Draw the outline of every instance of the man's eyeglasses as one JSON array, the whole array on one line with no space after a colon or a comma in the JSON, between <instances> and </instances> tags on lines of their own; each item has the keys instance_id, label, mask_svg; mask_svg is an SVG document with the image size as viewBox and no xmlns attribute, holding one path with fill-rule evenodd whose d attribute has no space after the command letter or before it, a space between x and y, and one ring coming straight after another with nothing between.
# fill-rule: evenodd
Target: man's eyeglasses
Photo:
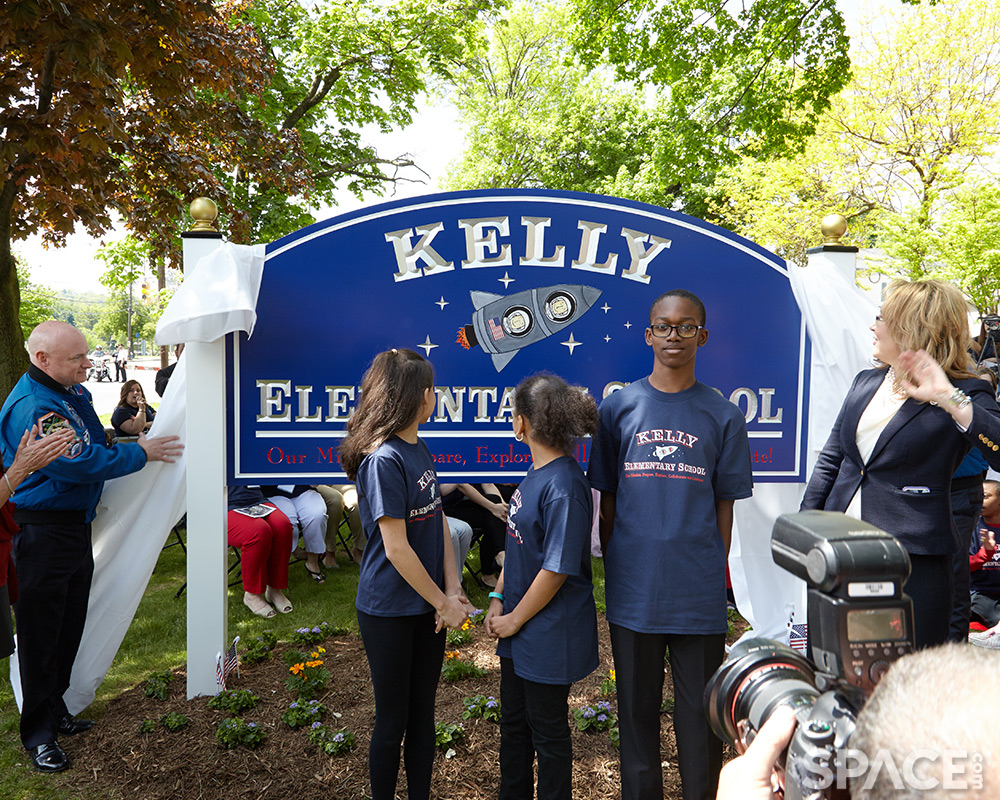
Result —
<instances>
[{"instance_id":1,"label":"man's eyeglasses","mask_svg":"<svg viewBox=\"0 0 1000 800\"><path fill-rule=\"evenodd\" d=\"M662 323L658 323L649 326L649 329L654 337L659 338L666 338L670 336L672 332L676 332L678 336L683 339L693 338L704 326L687 324L673 325Z\"/></svg>"}]
</instances>

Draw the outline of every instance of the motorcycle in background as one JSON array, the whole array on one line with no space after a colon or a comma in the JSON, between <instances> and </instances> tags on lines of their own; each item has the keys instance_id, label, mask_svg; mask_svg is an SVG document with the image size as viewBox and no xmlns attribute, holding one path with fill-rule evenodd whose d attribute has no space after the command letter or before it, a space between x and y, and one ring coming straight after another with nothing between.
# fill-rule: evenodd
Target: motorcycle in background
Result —
<instances>
[{"instance_id":1,"label":"motorcycle in background","mask_svg":"<svg viewBox=\"0 0 1000 800\"><path fill-rule=\"evenodd\" d=\"M109 355L102 353L99 355L95 353L89 357L93 365L88 372L88 380L95 377L99 382L105 380L112 381L111 370L112 359Z\"/></svg>"}]
</instances>

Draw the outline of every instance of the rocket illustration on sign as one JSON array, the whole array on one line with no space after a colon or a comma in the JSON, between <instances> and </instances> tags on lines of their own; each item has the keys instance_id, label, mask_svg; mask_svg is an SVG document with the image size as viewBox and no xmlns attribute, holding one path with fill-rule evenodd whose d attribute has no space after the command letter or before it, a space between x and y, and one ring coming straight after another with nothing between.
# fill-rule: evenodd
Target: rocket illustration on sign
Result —
<instances>
[{"instance_id":1,"label":"rocket illustration on sign","mask_svg":"<svg viewBox=\"0 0 1000 800\"><path fill-rule=\"evenodd\" d=\"M458 343L467 349L478 345L491 354L494 366L499 373L522 348L559 332L577 320L597 302L603 292L590 286L562 284L526 290L507 296L480 291L469 292L475 310L471 322L459 331Z\"/></svg>"}]
</instances>

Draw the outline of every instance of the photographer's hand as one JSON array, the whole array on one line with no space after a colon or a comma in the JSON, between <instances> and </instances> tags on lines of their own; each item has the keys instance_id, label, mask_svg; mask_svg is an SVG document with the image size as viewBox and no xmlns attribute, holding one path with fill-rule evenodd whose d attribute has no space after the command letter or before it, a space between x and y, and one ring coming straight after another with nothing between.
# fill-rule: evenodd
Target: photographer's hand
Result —
<instances>
[{"instance_id":1,"label":"photographer's hand","mask_svg":"<svg viewBox=\"0 0 1000 800\"><path fill-rule=\"evenodd\" d=\"M762 728L745 753L725 765L720 775L719 786L716 800L772 800L783 795L774 791L774 767L778 757L791 740L795 725L795 714L788 707L782 706L775 711Z\"/></svg>"}]
</instances>

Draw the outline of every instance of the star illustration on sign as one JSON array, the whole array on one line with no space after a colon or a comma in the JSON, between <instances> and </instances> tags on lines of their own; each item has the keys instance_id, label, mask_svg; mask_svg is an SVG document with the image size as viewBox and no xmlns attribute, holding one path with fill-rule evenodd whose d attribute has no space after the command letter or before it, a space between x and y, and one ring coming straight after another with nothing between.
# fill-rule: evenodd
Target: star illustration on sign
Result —
<instances>
[{"instance_id":1,"label":"star illustration on sign","mask_svg":"<svg viewBox=\"0 0 1000 800\"><path fill-rule=\"evenodd\" d=\"M443 294L438 302L437 300L434 304L439 306L443 312L445 306L450 303L444 299Z\"/></svg>"},{"instance_id":2,"label":"star illustration on sign","mask_svg":"<svg viewBox=\"0 0 1000 800\"><path fill-rule=\"evenodd\" d=\"M424 343L417 346L424 349L425 349L425 355L429 358L430 351L434 348L438 347L438 345L432 343L428 334Z\"/></svg>"},{"instance_id":3,"label":"star illustration on sign","mask_svg":"<svg viewBox=\"0 0 1000 800\"><path fill-rule=\"evenodd\" d=\"M575 347L579 346L583 343L575 341L572 331L568 341L562 342L561 344L569 348L570 355L572 355Z\"/></svg>"},{"instance_id":4,"label":"star illustration on sign","mask_svg":"<svg viewBox=\"0 0 1000 800\"><path fill-rule=\"evenodd\" d=\"M505 270L505 274L503 278L497 279L500 282L504 284L504 289L508 288L509 283L513 282L516 280L509 277L509 272Z\"/></svg>"},{"instance_id":5,"label":"star illustration on sign","mask_svg":"<svg viewBox=\"0 0 1000 800\"><path fill-rule=\"evenodd\" d=\"M600 307L605 313L609 313L607 312L612 308L606 303Z\"/></svg>"},{"instance_id":6,"label":"star illustration on sign","mask_svg":"<svg viewBox=\"0 0 1000 800\"><path fill-rule=\"evenodd\" d=\"M626 327L626 329L630 329L632 327L632 323L628 321L625 324L624 322L624 327Z\"/></svg>"},{"instance_id":7,"label":"star illustration on sign","mask_svg":"<svg viewBox=\"0 0 1000 800\"><path fill-rule=\"evenodd\" d=\"M610 335L606 335L604 338L605 342L610 342L611 338Z\"/></svg>"}]
</instances>

